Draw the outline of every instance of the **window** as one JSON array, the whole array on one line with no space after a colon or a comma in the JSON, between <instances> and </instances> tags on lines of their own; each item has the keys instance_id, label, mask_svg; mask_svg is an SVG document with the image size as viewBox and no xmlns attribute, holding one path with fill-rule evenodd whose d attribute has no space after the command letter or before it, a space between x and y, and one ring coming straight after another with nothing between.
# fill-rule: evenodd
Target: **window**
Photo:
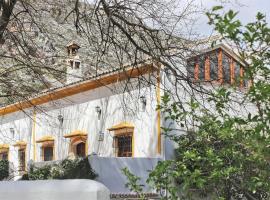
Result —
<instances>
[{"instance_id":1,"label":"window","mask_svg":"<svg viewBox=\"0 0 270 200\"><path fill-rule=\"evenodd\" d=\"M205 56L200 56L199 60L198 58L199 70L199 77L198 75L199 79L200 80L204 80L205 78Z\"/></svg>"},{"instance_id":2,"label":"window","mask_svg":"<svg viewBox=\"0 0 270 200\"><path fill-rule=\"evenodd\" d=\"M113 145L115 156L120 157L133 157L134 155L134 125L128 122L121 122L121 123L114 126L108 129L110 131L114 131L114 138Z\"/></svg>"},{"instance_id":3,"label":"window","mask_svg":"<svg viewBox=\"0 0 270 200\"><path fill-rule=\"evenodd\" d=\"M250 80L249 80L245 74L245 70L243 68L243 79L244 77L243 81L243 85L244 87L248 87L249 85Z\"/></svg>"},{"instance_id":4,"label":"window","mask_svg":"<svg viewBox=\"0 0 270 200\"><path fill-rule=\"evenodd\" d=\"M25 159L26 159L26 155L25 148L21 149L18 150L19 164L19 171L25 171L26 164Z\"/></svg>"},{"instance_id":5,"label":"window","mask_svg":"<svg viewBox=\"0 0 270 200\"><path fill-rule=\"evenodd\" d=\"M81 157L85 157L86 156L85 149L86 147L84 142L82 142L76 145L76 156Z\"/></svg>"},{"instance_id":6,"label":"window","mask_svg":"<svg viewBox=\"0 0 270 200\"><path fill-rule=\"evenodd\" d=\"M8 151L4 151L0 153L0 160L8 160Z\"/></svg>"},{"instance_id":7,"label":"window","mask_svg":"<svg viewBox=\"0 0 270 200\"><path fill-rule=\"evenodd\" d=\"M116 136L115 139L116 146L117 152L117 156L120 157L132 157L132 135L130 134L128 135Z\"/></svg>"},{"instance_id":8,"label":"window","mask_svg":"<svg viewBox=\"0 0 270 200\"><path fill-rule=\"evenodd\" d=\"M240 73L241 75L240 71L241 69L240 68L240 64L237 62L235 62L235 68L234 66L235 71L234 69L235 77L235 81L236 85L240 85Z\"/></svg>"},{"instance_id":9,"label":"window","mask_svg":"<svg viewBox=\"0 0 270 200\"><path fill-rule=\"evenodd\" d=\"M188 78L193 79L194 79L194 73L195 65L196 63L194 59L192 59L188 61L187 64L187 68Z\"/></svg>"},{"instance_id":10,"label":"window","mask_svg":"<svg viewBox=\"0 0 270 200\"><path fill-rule=\"evenodd\" d=\"M73 56L77 54L77 49L73 48L71 50Z\"/></svg>"},{"instance_id":11,"label":"window","mask_svg":"<svg viewBox=\"0 0 270 200\"><path fill-rule=\"evenodd\" d=\"M230 65L230 59L227 55L223 53L222 65L223 69L223 82L226 83L231 84L231 80Z\"/></svg>"},{"instance_id":12,"label":"window","mask_svg":"<svg viewBox=\"0 0 270 200\"><path fill-rule=\"evenodd\" d=\"M18 147L18 168L19 172L24 172L26 171L26 147L27 143L24 141L18 141L12 146L17 147ZM20 173L22 174L24 173Z\"/></svg>"},{"instance_id":13,"label":"window","mask_svg":"<svg viewBox=\"0 0 270 200\"><path fill-rule=\"evenodd\" d=\"M68 62L70 62L70 66L73 70L73 63L75 63L71 60Z\"/></svg>"},{"instance_id":14,"label":"window","mask_svg":"<svg viewBox=\"0 0 270 200\"><path fill-rule=\"evenodd\" d=\"M49 161L54 160L54 138L51 136L44 136L35 142L40 143L42 144L40 154L41 152L41 160L44 161Z\"/></svg>"},{"instance_id":15,"label":"window","mask_svg":"<svg viewBox=\"0 0 270 200\"><path fill-rule=\"evenodd\" d=\"M200 55L197 57L190 58L187 62L187 72L188 78L204 81L216 81L220 83L231 84L236 84L236 86L247 87L250 81L245 76L245 71L243 66L231 56L220 48L219 49Z\"/></svg>"},{"instance_id":16,"label":"window","mask_svg":"<svg viewBox=\"0 0 270 200\"><path fill-rule=\"evenodd\" d=\"M41 148L43 148L43 161L52 161L53 159L53 146L46 146Z\"/></svg>"},{"instance_id":17,"label":"window","mask_svg":"<svg viewBox=\"0 0 270 200\"><path fill-rule=\"evenodd\" d=\"M238 80L240 77L240 65L237 61L235 64L235 76Z\"/></svg>"},{"instance_id":18,"label":"window","mask_svg":"<svg viewBox=\"0 0 270 200\"><path fill-rule=\"evenodd\" d=\"M217 80L218 78L218 53L219 52L215 51L211 53L209 57L210 57L210 79L213 80Z\"/></svg>"},{"instance_id":19,"label":"window","mask_svg":"<svg viewBox=\"0 0 270 200\"><path fill-rule=\"evenodd\" d=\"M80 67L80 62L75 62L75 69L79 69Z\"/></svg>"},{"instance_id":20,"label":"window","mask_svg":"<svg viewBox=\"0 0 270 200\"><path fill-rule=\"evenodd\" d=\"M69 156L84 157L87 155L88 148L87 145L87 137L88 137L86 132L81 130L75 130L68 134L64 135L65 138L70 139L69 152Z\"/></svg>"}]
</instances>

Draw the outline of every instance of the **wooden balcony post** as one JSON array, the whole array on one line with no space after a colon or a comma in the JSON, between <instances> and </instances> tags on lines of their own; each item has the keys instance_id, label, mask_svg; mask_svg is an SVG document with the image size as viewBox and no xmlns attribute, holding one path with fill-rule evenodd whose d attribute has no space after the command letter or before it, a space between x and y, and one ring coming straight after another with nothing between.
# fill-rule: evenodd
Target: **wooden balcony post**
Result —
<instances>
[{"instance_id":1,"label":"wooden balcony post","mask_svg":"<svg viewBox=\"0 0 270 200\"><path fill-rule=\"evenodd\" d=\"M234 84L235 80L235 63L233 59L234 58L230 58L230 74L231 84Z\"/></svg>"},{"instance_id":2,"label":"wooden balcony post","mask_svg":"<svg viewBox=\"0 0 270 200\"><path fill-rule=\"evenodd\" d=\"M205 65L205 81L210 81L211 77L210 76L210 59L209 55L206 56Z\"/></svg>"},{"instance_id":3,"label":"wooden balcony post","mask_svg":"<svg viewBox=\"0 0 270 200\"><path fill-rule=\"evenodd\" d=\"M218 53L218 81L219 83L223 83L223 72L222 59L223 55L222 54L222 50L220 49Z\"/></svg>"},{"instance_id":4,"label":"wooden balcony post","mask_svg":"<svg viewBox=\"0 0 270 200\"><path fill-rule=\"evenodd\" d=\"M244 70L243 66L240 66L240 87L244 87L244 78L243 80L244 76Z\"/></svg>"},{"instance_id":5,"label":"wooden balcony post","mask_svg":"<svg viewBox=\"0 0 270 200\"><path fill-rule=\"evenodd\" d=\"M194 78L196 82L199 78L199 67L198 58L196 58L196 61L194 71Z\"/></svg>"}]
</instances>

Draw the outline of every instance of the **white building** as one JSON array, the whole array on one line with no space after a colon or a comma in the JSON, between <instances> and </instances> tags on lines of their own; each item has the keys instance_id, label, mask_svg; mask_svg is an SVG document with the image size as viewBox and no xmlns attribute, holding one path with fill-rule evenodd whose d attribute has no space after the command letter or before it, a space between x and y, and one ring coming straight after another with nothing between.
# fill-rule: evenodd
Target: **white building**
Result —
<instances>
[{"instance_id":1,"label":"white building","mask_svg":"<svg viewBox=\"0 0 270 200\"><path fill-rule=\"evenodd\" d=\"M77 56L78 45L71 43L69 53L72 56L68 62L70 69L68 67L67 85L63 87L55 88L40 94L24 102L20 102L0 108L1 122L0 146L2 159L8 159L14 166L14 168L24 171L28 162L31 160L35 162L59 160L63 159L69 156L85 156L91 154L96 154L103 157L159 157L161 154L161 125L160 112L155 109L160 100L159 75L159 68L151 63L145 63L137 67L128 66L121 70L110 71L80 80L82 68Z\"/></svg>"},{"instance_id":2,"label":"white building","mask_svg":"<svg viewBox=\"0 0 270 200\"><path fill-rule=\"evenodd\" d=\"M160 66L149 61L137 66L128 66L94 75L86 78L82 77L83 65L80 60L78 54L79 45L73 42L68 47L69 56L67 75L67 82L65 86L51 89L23 102L19 102L0 108L0 159L8 159L19 173L25 171L28 161L43 162L62 159L77 156L86 156L94 153L100 157L122 157L145 158L164 158L173 154L173 144L162 137L161 127L164 126L161 113L156 107L160 103L162 94L161 85L165 88L170 88L170 79ZM218 45L217 47L209 49L201 55L189 59L190 67L187 73L195 80L214 81L219 84L233 84L237 78L243 76L244 72L240 62L237 57L223 45ZM239 87L244 87L245 83L241 82Z\"/></svg>"}]
</instances>

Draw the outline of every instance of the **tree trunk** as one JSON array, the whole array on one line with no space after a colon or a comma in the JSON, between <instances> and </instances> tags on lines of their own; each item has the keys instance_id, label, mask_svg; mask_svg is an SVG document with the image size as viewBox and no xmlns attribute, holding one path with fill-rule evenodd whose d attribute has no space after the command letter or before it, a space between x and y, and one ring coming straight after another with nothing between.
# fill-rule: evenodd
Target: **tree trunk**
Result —
<instances>
[{"instance_id":1,"label":"tree trunk","mask_svg":"<svg viewBox=\"0 0 270 200\"><path fill-rule=\"evenodd\" d=\"M0 20L0 44L4 43L4 41L3 36L10 19L10 17L12 14L13 9L17 1L18 0L9 0L7 1L2 1L2 8L1 7L0 9L2 9L2 15L1 13Z\"/></svg>"}]
</instances>

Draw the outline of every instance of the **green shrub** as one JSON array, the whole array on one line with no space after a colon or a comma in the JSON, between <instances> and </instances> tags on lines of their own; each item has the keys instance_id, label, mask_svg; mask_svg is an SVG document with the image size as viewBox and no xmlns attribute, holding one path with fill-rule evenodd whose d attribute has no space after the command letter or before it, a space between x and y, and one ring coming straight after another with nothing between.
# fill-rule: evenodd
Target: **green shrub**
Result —
<instances>
[{"instance_id":1,"label":"green shrub","mask_svg":"<svg viewBox=\"0 0 270 200\"><path fill-rule=\"evenodd\" d=\"M60 176L60 179L79 179L83 178L88 179L93 179L97 176L93 171L89 163L88 159L79 159L71 160L65 159L67 160L63 160L60 165L63 173L61 178Z\"/></svg>"},{"instance_id":2,"label":"green shrub","mask_svg":"<svg viewBox=\"0 0 270 200\"><path fill-rule=\"evenodd\" d=\"M43 180L50 179L51 175L50 177L51 166L47 165L40 168L37 168L33 166L30 167L28 174L23 175L23 180Z\"/></svg>"},{"instance_id":3,"label":"green shrub","mask_svg":"<svg viewBox=\"0 0 270 200\"><path fill-rule=\"evenodd\" d=\"M6 160L0 160L0 180L2 180L8 177L9 175L9 162Z\"/></svg>"},{"instance_id":4,"label":"green shrub","mask_svg":"<svg viewBox=\"0 0 270 200\"><path fill-rule=\"evenodd\" d=\"M39 167L31 166L29 172L22 177L22 180L37 180L58 179L94 179L98 176L97 175L92 169L89 163L87 158L79 158L72 160L66 159L61 162L62 163L56 164L48 165L41 167Z\"/></svg>"}]
</instances>

